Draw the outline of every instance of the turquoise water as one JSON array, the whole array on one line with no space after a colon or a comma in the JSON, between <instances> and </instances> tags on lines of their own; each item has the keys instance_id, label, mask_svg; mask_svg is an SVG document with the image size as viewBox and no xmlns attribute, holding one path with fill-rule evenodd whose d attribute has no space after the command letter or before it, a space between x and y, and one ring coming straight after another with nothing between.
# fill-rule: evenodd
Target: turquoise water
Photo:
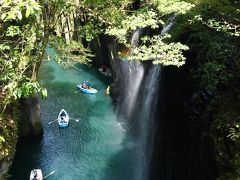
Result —
<instances>
[{"instance_id":1,"label":"turquoise water","mask_svg":"<svg viewBox=\"0 0 240 180\"><path fill-rule=\"evenodd\" d=\"M62 69L56 63L52 62L44 62L41 68L39 77L41 81L48 90L48 97L40 102L41 106L41 115L44 133L42 138L34 137L22 140L18 144L15 158L10 171L13 180L28 180L31 169L37 168L41 168L45 177L52 172L52 174L46 178L52 180L133 180L138 172L134 171L136 165L137 153L136 154L137 147L124 129L122 124L118 121L114 112L112 102L110 97L105 95L105 90L111 83L111 79L103 76L95 68L82 65L74 65L78 68ZM59 112L63 108L68 112L69 116L73 118L67 128L59 129L56 121L51 124L47 123L56 119ZM80 92L76 92L76 85L86 80L89 81L93 87L99 90L97 95L84 94ZM78 122L73 119L81 119Z\"/></svg>"}]
</instances>

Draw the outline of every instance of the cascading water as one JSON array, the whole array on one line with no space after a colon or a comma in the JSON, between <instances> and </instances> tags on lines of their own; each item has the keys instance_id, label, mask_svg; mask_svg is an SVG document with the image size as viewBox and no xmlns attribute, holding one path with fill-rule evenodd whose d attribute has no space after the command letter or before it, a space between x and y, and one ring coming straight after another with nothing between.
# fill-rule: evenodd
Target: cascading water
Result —
<instances>
[{"instance_id":1,"label":"cascading water","mask_svg":"<svg viewBox=\"0 0 240 180\"><path fill-rule=\"evenodd\" d=\"M149 179L150 159L151 161L152 150L154 135L154 121L156 106L158 99L158 94L160 86L161 65L154 65L150 63L143 63L135 61L131 61L121 60L119 65L121 76L121 81L120 83L122 88L119 96L120 102L118 105L118 110L120 117L121 117L129 122L129 134L133 136L137 157L134 175L134 180L144 180ZM133 34L131 39L131 43L135 46L137 46L143 30L138 28ZM173 24L173 17L166 26L162 29L161 34L162 35L168 31L169 31Z\"/></svg>"}]
</instances>

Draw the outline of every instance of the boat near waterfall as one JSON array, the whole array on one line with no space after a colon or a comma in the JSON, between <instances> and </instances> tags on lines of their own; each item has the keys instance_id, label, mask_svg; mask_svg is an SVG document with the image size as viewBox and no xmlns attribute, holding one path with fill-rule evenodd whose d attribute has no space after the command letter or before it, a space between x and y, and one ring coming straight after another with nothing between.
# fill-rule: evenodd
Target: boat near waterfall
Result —
<instances>
[{"instance_id":1,"label":"boat near waterfall","mask_svg":"<svg viewBox=\"0 0 240 180\"><path fill-rule=\"evenodd\" d=\"M98 69L104 76L111 77L112 76L111 69L104 65L103 65Z\"/></svg>"},{"instance_id":2,"label":"boat near waterfall","mask_svg":"<svg viewBox=\"0 0 240 180\"><path fill-rule=\"evenodd\" d=\"M43 180L43 176L42 171L41 169L33 169L32 171L31 169L30 176L30 180Z\"/></svg>"},{"instance_id":3,"label":"boat near waterfall","mask_svg":"<svg viewBox=\"0 0 240 180\"><path fill-rule=\"evenodd\" d=\"M91 87L90 83L86 81L87 82L84 82L80 84L77 85L78 90L79 90L85 93L90 94L96 94L98 91L92 87Z\"/></svg>"},{"instance_id":4,"label":"boat near waterfall","mask_svg":"<svg viewBox=\"0 0 240 180\"><path fill-rule=\"evenodd\" d=\"M58 123L59 127L63 128L68 126L69 124L69 118L70 120L68 113L63 109L62 109L59 114L58 117Z\"/></svg>"}]
</instances>

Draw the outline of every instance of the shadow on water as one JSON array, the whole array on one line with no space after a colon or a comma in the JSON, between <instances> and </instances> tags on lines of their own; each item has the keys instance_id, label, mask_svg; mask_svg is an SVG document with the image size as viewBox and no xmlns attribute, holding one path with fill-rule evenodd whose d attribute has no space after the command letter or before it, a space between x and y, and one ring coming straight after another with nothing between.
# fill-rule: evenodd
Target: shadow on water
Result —
<instances>
[{"instance_id":1,"label":"shadow on water","mask_svg":"<svg viewBox=\"0 0 240 180\"><path fill-rule=\"evenodd\" d=\"M31 170L34 168L40 167L38 165L39 159L38 159L41 153L41 144L43 137L41 136L35 136L31 137L28 137L20 138L17 144L16 153L12 166L9 172L10 176L9 180L14 180L29 179L29 175ZM22 164L20 166L18 162L22 162ZM11 175L14 173L14 176ZM14 170L18 169L17 170L17 171Z\"/></svg>"}]
</instances>

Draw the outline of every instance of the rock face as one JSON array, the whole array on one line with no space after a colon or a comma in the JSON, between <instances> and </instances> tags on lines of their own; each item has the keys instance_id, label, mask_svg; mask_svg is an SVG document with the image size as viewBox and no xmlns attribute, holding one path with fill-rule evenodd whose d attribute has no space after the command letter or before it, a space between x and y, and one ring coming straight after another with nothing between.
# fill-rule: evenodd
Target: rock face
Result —
<instances>
[{"instance_id":1,"label":"rock face","mask_svg":"<svg viewBox=\"0 0 240 180\"><path fill-rule=\"evenodd\" d=\"M111 56L110 45L113 39L105 35L99 35L97 39L96 37L93 41L91 41L89 45L90 49L94 52L95 56L93 59L93 63L94 62L96 66L100 67L101 65L105 65L109 67L111 67Z\"/></svg>"},{"instance_id":2,"label":"rock face","mask_svg":"<svg viewBox=\"0 0 240 180\"><path fill-rule=\"evenodd\" d=\"M14 154L7 156L4 158L0 160L0 180L6 180L5 175L8 171L8 170L10 167L12 163L14 156L15 152Z\"/></svg>"},{"instance_id":3,"label":"rock face","mask_svg":"<svg viewBox=\"0 0 240 180\"><path fill-rule=\"evenodd\" d=\"M43 132L41 121L40 112L39 100L37 95L36 95L32 97L31 98L22 100L21 105L22 103L21 109L21 113L19 121L19 126L20 136L35 135L41 135Z\"/></svg>"},{"instance_id":4,"label":"rock face","mask_svg":"<svg viewBox=\"0 0 240 180\"><path fill-rule=\"evenodd\" d=\"M8 139L9 142L11 142L11 149L12 149L10 153L13 152L13 153L7 156L1 157L0 162L0 180L6 180L5 175L8 171L12 163L15 154L15 150L14 149L16 148L17 138L19 136L20 137L36 135L42 135L43 131L41 121L40 114L40 110L38 98L36 95L28 99L25 99L21 100L19 107L15 111L14 119L15 117L17 122L18 121L18 136L16 134L15 136L11 136L12 139ZM15 132L11 132L15 134L17 133Z\"/></svg>"},{"instance_id":5,"label":"rock face","mask_svg":"<svg viewBox=\"0 0 240 180\"><path fill-rule=\"evenodd\" d=\"M157 128L155 142L155 147L153 155L153 161L151 179L178 180L193 180L191 179L200 180L212 180L216 179L217 174L214 156L213 148L207 137L204 133L209 126L210 120L210 115L207 108L209 101L210 103L211 96L208 92L200 91L198 94L193 87L192 82L188 79L189 75L189 69L188 64L181 68L169 67L165 67L162 71L161 88L159 96L160 99L158 107L158 119L155 123Z\"/></svg>"}]
</instances>

